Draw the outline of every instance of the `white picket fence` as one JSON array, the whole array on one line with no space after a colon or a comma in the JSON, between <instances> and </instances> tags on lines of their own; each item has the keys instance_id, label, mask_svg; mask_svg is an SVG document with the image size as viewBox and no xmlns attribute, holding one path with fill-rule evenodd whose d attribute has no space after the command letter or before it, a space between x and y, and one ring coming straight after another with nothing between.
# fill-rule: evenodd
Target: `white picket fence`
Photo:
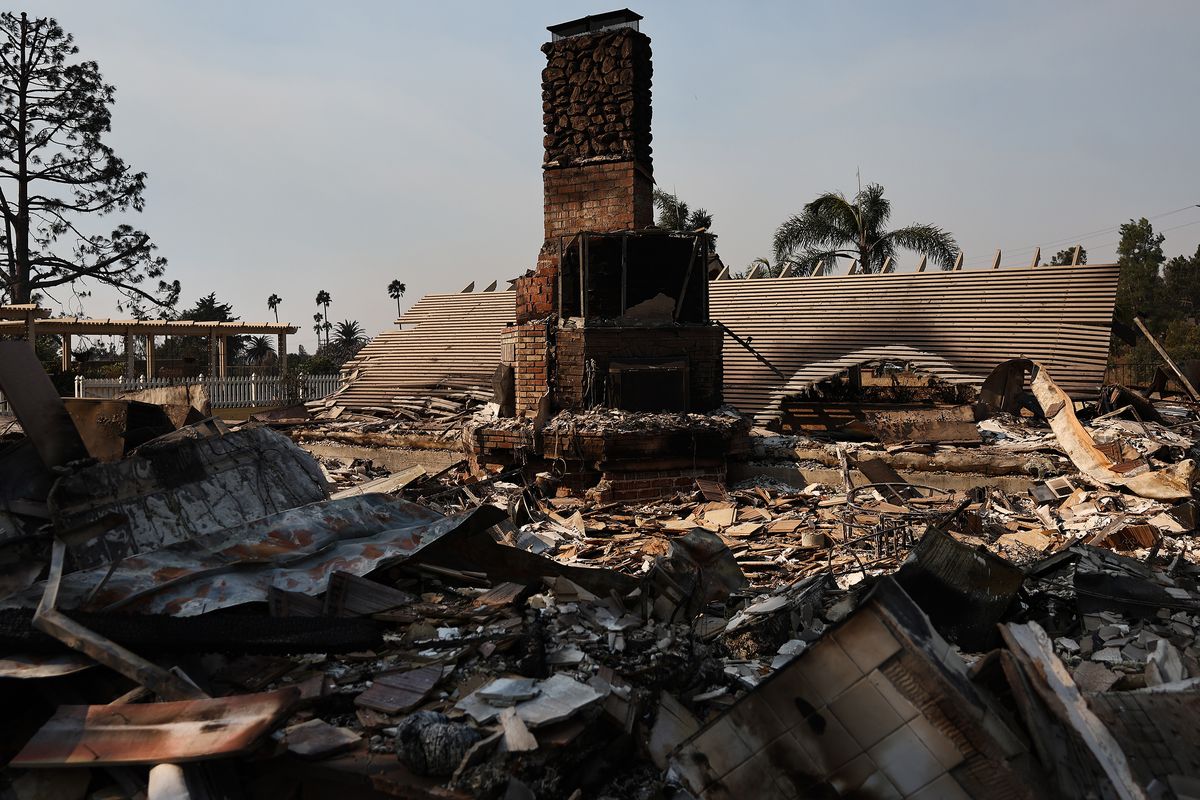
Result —
<instances>
[{"instance_id":1,"label":"white picket fence","mask_svg":"<svg viewBox=\"0 0 1200 800\"><path fill-rule=\"evenodd\" d=\"M114 398L121 392L186 384L202 384L206 389L212 408L222 408L278 405L286 401L281 376L262 376L252 374L248 376L207 377L203 375L193 378L160 378L148 379L144 376L128 379L124 377L112 379L75 377L75 397ZM299 378L299 400L303 402L323 398L338 390L343 383L339 374L301 374Z\"/></svg>"}]
</instances>

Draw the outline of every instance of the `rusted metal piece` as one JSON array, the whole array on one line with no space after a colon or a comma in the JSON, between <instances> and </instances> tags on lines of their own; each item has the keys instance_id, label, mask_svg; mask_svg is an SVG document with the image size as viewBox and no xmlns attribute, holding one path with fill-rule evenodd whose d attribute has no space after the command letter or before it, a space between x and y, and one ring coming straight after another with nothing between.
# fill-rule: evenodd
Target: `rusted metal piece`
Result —
<instances>
[{"instance_id":1,"label":"rusted metal piece","mask_svg":"<svg viewBox=\"0 0 1200 800\"><path fill-rule=\"evenodd\" d=\"M1027 359L1008 359L996 365L982 383L979 396L980 402L991 410L1016 414L1020 411L1022 396L1024 392L1025 376L1033 363Z\"/></svg>"},{"instance_id":2,"label":"rusted metal piece","mask_svg":"<svg viewBox=\"0 0 1200 800\"><path fill-rule=\"evenodd\" d=\"M67 653L45 654L38 653L10 654L0 657L0 678L34 679L64 676L95 667L96 663L91 659L78 653Z\"/></svg>"},{"instance_id":3,"label":"rusted metal piece","mask_svg":"<svg viewBox=\"0 0 1200 800\"><path fill-rule=\"evenodd\" d=\"M878 409L865 412L867 424L879 440L886 444L910 442L933 443L940 442L977 443L981 441L972 407L967 405L945 407Z\"/></svg>"},{"instance_id":4,"label":"rusted metal piece","mask_svg":"<svg viewBox=\"0 0 1200 800\"><path fill-rule=\"evenodd\" d=\"M1140 318L1135 316L1134 322L1139 331L1143 334L1162 358L1167 366L1186 391L1193 402L1200 402L1200 394L1187 376L1174 361L1166 350L1150 332Z\"/></svg>"},{"instance_id":5,"label":"rusted metal piece","mask_svg":"<svg viewBox=\"0 0 1200 800\"><path fill-rule=\"evenodd\" d=\"M1119 519L1118 524L1107 526L1086 542L1090 545L1105 547L1117 550L1135 550L1141 548L1151 548L1157 546L1160 542L1162 537L1160 532L1150 524L1127 524L1123 519Z\"/></svg>"},{"instance_id":6,"label":"rusted metal piece","mask_svg":"<svg viewBox=\"0 0 1200 800\"><path fill-rule=\"evenodd\" d=\"M445 567L456 570L486 574L491 582L504 581L527 583L554 576L563 577L600 596L608 596L611 592L624 596L639 587L639 579L613 570L564 564L514 547L500 544L482 524L465 526L462 532L451 537L444 537L425 548L411 559L412 564ZM497 511L494 507L485 506L476 511Z\"/></svg>"},{"instance_id":7,"label":"rusted metal piece","mask_svg":"<svg viewBox=\"0 0 1200 800\"><path fill-rule=\"evenodd\" d=\"M1105 387L1100 396L1100 402L1099 409L1103 416L1113 416L1123 413L1126 409L1135 414L1142 420L1163 423L1162 416L1145 394L1126 386L1116 384Z\"/></svg>"},{"instance_id":8,"label":"rusted metal piece","mask_svg":"<svg viewBox=\"0 0 1200 800\"><path fill-rule=\"evenodd\" d=\"M28 342L16 341L0 341L0 389L8 400L26 435L33 443L43 463L48 467L59 466L88 456L87 450L62 400Z\"/></svg>"},{"instance_id":9,"label":"rusted metal piece","mask_svg":"<svg viewBox=\"0 0 1200 800\"><path fill-rule=\"evenodd\" d=\"M1078 470L1091 480L1108 487L1125 487L1142 497L1159 500L1186 500L1191 498L1191 487L1197 476L1197 465L1193 459L1185 459L1158 470L1150 470L1130 476L1114 468L1118 465L1097 447L1095 442L1076 416L1071 398L1050 376L1044 365L1028 359L1014 359L1000 364L985 381L980 397L982 402L996 409L1014 412L1032 398L1048 422L1060 446ZM1023 392L1025 373L1029 374L1030 393Z\"/></svg>"},{"instance_id":10,"label":"rusted metal piece","mask_svg":"<svg viewBox=\"0 0 1200 800\"><path fill-rule=\"evenodd\" d=\"M25 767L126 765L180 763L233 756L246 752L283 720L299 700L299 690L294 687L273 692L188 701L112 706L61 705L54 716L40 729L11 762L11 766Z\"/></svg>"},{"instance_id":11,"label":"rusted metal piece","mask_svg":"<svg viewBox=\"0 0 1200 800\"><path fill-rule=\"evenodd\" d=\"M696 528L682 536L671 539L668 554L657 560L650 574L650 582L655 591L654 611L663 619L692 620L708 603L728 597L730 593L746 587L748 581L729 548L718 535L702 528Z\"/></svg>"},{"instance_id":12,"label":"rusted metal piece","mask_svg":"<svg viewBox=\"0 0 1200 800\"><path fill-rule=\"evenodd\" d=\"M59 640L72 649L80 652L149 689L164 699L195 699L207 696L189 682L128 650L94 633L82 625L57 611L56 607L66 546L57 538L53 545L49 577L45 584L44 592L33 619L33 627Z\"/></svg>"},{"instance_id":13,"label":"rusted metal piece","mask_svg":"<svg viewBox=\"0 0 1200 800\"><path fill-rule=\"evenodd\" d=\"M384 564L399 562L450 533L487 528L504 515L500 510L487 507L449 518L425 507L376 493L304 506L121 560L91 603L95 610L134 608L141 612L188 616L250 602L265 602L270 587L314 596L326 590L330 575L337 570L362 575ZM107 571L107 567L95 567L63 576L62 589L64 608L80 604Z\"/></svg>"},{"instance_id":14,"label":"rusted metal piece","mask_svg":"<svg viewBox=\"0 0 1200 800\"><path fill-rule=\"evenodd\" d=\"M962 504L955 506L953 496L939 489L914 485L907 482L887 464L876 458L854 463L856 467L874 482L853 488L847 494L846 502L837 512L843 527L843 538L835 547L855 551L872 548L874 558L902 556L915 544L920 533L930 525L944 524L958 514ZM878 503L877 496L885 499L883 504Z\"/></svg>"}]
</instances>

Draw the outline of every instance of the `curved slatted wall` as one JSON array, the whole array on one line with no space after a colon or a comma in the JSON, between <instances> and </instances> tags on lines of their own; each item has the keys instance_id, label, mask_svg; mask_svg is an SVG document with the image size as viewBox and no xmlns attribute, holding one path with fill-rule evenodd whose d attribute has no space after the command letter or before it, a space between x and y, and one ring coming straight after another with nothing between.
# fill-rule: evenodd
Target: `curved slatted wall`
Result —
<instances>
[{"instance_id":1,"label":"curved slatted wall","mask_svg":"<svg viewBox=\"0 0 1200 800\"><path fill-rule=\"evenodd\" d=\"M398 394L420 394L420 389L448 379L488 384L501 357L500 336L506 325L515 321L514 294L510 291L425 295L396 321L404 327L383 332L362 349L343 369L360 372L332 401L349 408L390 407Z\"/></svg>"},{"instance_id":2,"label":"curved slatted wall","mask_svg":"<svg viewBox=\"0 0 1200 800\"><path fill-rule=\"evenodd\" d=\"M922 355L947 378L979 383L995 365L1010 358L1027 357L1044 363L1058 384L1074 397L1093 397L1104 376L1118 273L1118 265L1075 266L718 281L710 284L710 312L788 377L786 383L727 335L723 351L725 400L747 414L763 417L773 413L779 397L829 373L830 364L844 362L847 357L898 345Z\"/></svg>"},{"instance_id":3,"label":"curved slatted wall","mask_svg":"<svg viewBox=\"0 0 1200 800\"><path fill-rule=\"evenodd\" d=\"M1057 382L1074 397L1090 398L1103 380L1118 273L1117 265L1076 266L717 281L710 284L711 317L724 323L788 377L785 382L727 335L723 348L725 401L756 417L770 416L781 397L839 370L871 358L904 358L952 381L978 383L1001 361L1022 356L1044 362ZM406 327L385 332L369 343L347 367L361 374L337 396L336 402L352 408L391 406L393 398L450 377L486 382L500 359L500 334L515 318L514 295L510 292L426 295L396 321Z\"/></svg>"}]
</instances>

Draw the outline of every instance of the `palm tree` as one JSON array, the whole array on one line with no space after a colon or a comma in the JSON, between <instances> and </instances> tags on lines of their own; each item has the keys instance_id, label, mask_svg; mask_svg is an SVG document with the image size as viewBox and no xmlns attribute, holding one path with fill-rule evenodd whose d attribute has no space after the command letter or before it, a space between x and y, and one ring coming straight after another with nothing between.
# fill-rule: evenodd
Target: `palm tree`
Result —
<instances>
[{"instance_id":1,"label":"palm tree","mask_svg":"<svg viewBox=\"0 0 1200 800\"><path fill-rule=\"evenodd\" d=\"M277 294L272 293L267 300L268 309L274 312L275 316L275 320L278 324L278 306L281 304L282 300Z\"/></svg>"},{"instance_id":2,"label":"palm tree","mask_svg":"<svg viewBox=\"0 0 1200 800\"><path fill-rule=\"evenodd\" d=\"M676 195L655 188L653 195L654 204L657 211L656 226L662 229L683 233L693 233L699 230L709 231L711 246L715 250L715 235L710 233L713 223L713 215L702 208L692 209Z\"/></svg>"},{"instance_id":3,"label":"palm tree","mask_svg":"<svg viewBox=\"0 0 1200 800\"><path fill-rule=\"evenodd\" d=\"M397 306L397 316L401 316L400 298L406 293L406 284L398 280L392 280L388 286L388 293L390 297L396 300Z\"/></svg>"},{"instance_id":4,"label":"palm tree","mask_svg":"<svg viewBox=\"0 0 1200 800\"><path fill-rule=\"evenodd\" d=\"M270 357L274 355L274 348L268 336L264 335L257 335L249 338L246 350L246 357L251 364L258 365L262 365L269 360Z\"/></svg>"},{"instance_id":5,"label":"palm tree","mask_svg":"<svg viewBox=\"0 0 1200 800\"><path fill-rule=\"evenodd\" d=\"M352 352L365 343L368 339L363 329L358 321L350 320L346 320L337 323L333 341L333 345L340 348L344 348L347 352Z\"/></svg>"},{"instance_id":6,"label":"palm tree","mask_svg":"<svg viewBox=\"0 0 1200 800\"><path fill-rule=\"evenodd\" d=\"M884 230L891 213L891 203L883 197L883 186L870 183L857 194L852 202L840 193L826 193L806 205L800 215L794 215L779 226L774 237L775 260L779 264L790 263L797 274L808 275L822 260L831 265L839 258L856 261L862 273L879 273L898 249L910 250L923 255L942 269L952 269L959 249L953 237L941 228L926 224L915 224L889 231Z\"/></svg>"},{"instance_id":7,"label":"palm tree","mask_svg":"<svg viewBox=\"0 0 1200 800\"><path fill-rule=\"evenodd\" d=\"M328 307L331 302L331 296L329 292L325 290L319 290L316 296L315 301L316 305L323 307L324 313L324 318L328 320ZM328 333L326 339L326 343L328 346Z\"/></svg>"},{"instance_id":8,"label":"palm tree","mask_svg":"<svg viewBox=\"0 0 1200 800\"><path fill-rule=\"evenodd\" d=\"M768 258L760 257L752 260L745 271L744 275L748 275L758 269L761 277L765 277L772 278L777 277L782 273L783 265L771 262Z\"/></svg>"},{"instance_id":9,"label":"palm tree","mask_svg":"<svg viewBox=\"0 0 1200 800\"><path fill-rule=\"evenodd\" d=\"M313 327L317 337L317 347L319 351L321 344L321 338L322 324L324 317L321 313L317 313L313 315L314 323L315 323Z\"/></svg>"}]
</instances>

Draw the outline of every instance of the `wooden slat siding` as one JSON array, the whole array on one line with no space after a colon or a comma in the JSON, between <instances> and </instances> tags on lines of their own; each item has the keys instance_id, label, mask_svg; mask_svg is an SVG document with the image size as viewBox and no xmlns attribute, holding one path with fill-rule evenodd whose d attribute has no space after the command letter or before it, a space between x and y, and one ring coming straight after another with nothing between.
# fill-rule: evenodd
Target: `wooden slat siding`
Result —
<instances>
[{"instance_id":1,"label":"wooden slat siding","mask_svg":"<svg viewBox=\"0 0 1200 800\"><path fill-rule=\"evenodd\" d=\"M1074 397L1091 398L1104 377L1118 270L1116 264L861 275L711 281L711 315L743 337L753 336L752 346L790 378L786 383L727 336L723 347L725 400L750 415L765 416L782 395L868 358L905 356L948 380L979 384L997 363L1015 357L1030 357L1045 363L1058 383ZM485 381L500 361L500 333L515 320L515 299L510 292L426 295L396 320L407 328L383 332L346 367L362 371L360 376L336 400L351 407L390 406L397 394L419 394L419 388L449 376Z\"/></svg>"},{"instance_id":2,"label":"wooden slat siding","mask_svg":"<svg viewBox=\"0 0 1200 800\"><path fill-rule=\"evenodd\" d=\"M785 394L866 358L898 355L897 345L945 379L977 384L1001 361L1022 356L1044 362L1056 381L1074 398L1092 398L1104 377L1118 274L1117 265L1072 266L832 276L712 282L710 314L743 338L752 337L752 346L786 375L794 376L785 383L728 336L723 347L725 400L750 415L765 419L776 411L778 400Z\"/></svg>"},{"instance_id":3,"label":"wooden slat siding","mask_svg":"<svg viewBox=\"0 0 1200 800\"><path fill-rule=\"evenodd\" d=\"M468 382L488 384L500 358L500 336L507 324L515 322L515 300L512 292L428 294L406 311L396 322L404 327L383 332L362 349L344 368L361 372L333 401L350 408L390 407L398 395L421 395L420 388L448 378L464 379Z\"/></svg>"}]
</instances>

